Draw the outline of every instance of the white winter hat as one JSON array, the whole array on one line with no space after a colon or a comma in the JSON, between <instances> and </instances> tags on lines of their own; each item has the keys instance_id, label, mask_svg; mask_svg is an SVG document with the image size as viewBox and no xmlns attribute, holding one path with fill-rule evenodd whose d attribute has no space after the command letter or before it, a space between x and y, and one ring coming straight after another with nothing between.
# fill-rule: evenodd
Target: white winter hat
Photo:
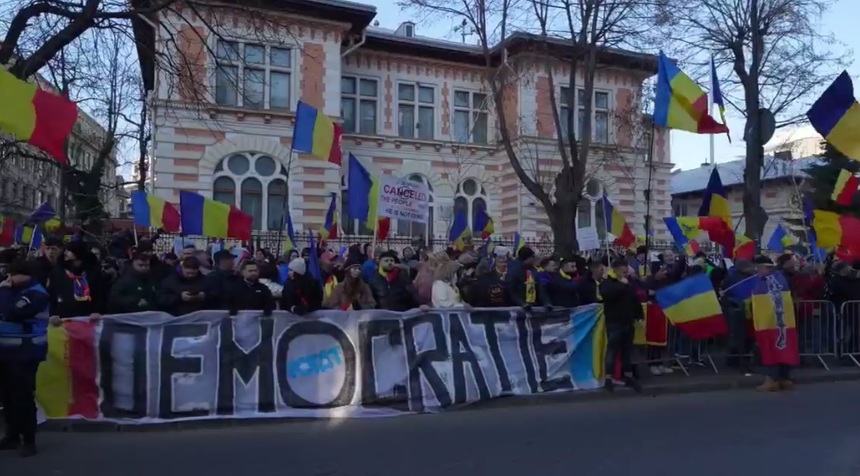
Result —
<instances>
[{"instance_id":1,"label":"white winter hat","mask_svg":"<svg viewBox=\"0 0 860 476\"><path fill-rule=\"evenodd\" d=\"M302 258L295 258L288 264L288 269L298 274L303 275L306 273L306 261Z\"/></svg>"}]
</instances>

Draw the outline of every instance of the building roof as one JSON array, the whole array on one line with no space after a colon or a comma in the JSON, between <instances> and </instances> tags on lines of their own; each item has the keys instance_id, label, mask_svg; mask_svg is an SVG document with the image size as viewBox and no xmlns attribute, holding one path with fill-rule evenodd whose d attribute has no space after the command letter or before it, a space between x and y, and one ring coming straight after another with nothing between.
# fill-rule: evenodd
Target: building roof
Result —
<instances>
[{"instance_id":1,"label":"building roof","mask_svg":"<svg viewBox=\"0 0 860 476\"><path fill-rule=\"evenodd\" d=\"M814 164L822 163L822 159L818 157L812 157L790 160L766 157L764 169L762 173L762 180L767 181L792 177L806 177L805 168ZM711 173L711 166L702 166L698 168L675 172L672 176L670 189L672 196L700 192L706 189ZM716 164L723 184L727 188L742 185L745 159Z\"/></svg>"}]
</instances>

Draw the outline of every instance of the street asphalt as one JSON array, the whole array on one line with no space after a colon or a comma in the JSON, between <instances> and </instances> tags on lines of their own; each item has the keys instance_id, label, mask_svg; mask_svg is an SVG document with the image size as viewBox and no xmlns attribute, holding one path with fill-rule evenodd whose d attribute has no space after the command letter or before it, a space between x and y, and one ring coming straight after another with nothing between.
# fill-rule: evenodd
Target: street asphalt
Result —
<instances>
[{"instance_id":1,"label":"street asphalt","mask_svg":"<svg viewBox=\"0 0 860 476\"><path fill-rule=\"evenodd\" d=\"M747 389L682 395L627 397L615 396L585 401L375 419L323 420L150 432L67 433L51 432L40 435L41 455L25 461L12 454L0 454L0 474L12 476L144 476L234 476L238 475L351 476L492 476L592 475L719 476L813 476L860 475L860 381L799 386L795 391L761 395Z\"/></svg>"}]
</instances>

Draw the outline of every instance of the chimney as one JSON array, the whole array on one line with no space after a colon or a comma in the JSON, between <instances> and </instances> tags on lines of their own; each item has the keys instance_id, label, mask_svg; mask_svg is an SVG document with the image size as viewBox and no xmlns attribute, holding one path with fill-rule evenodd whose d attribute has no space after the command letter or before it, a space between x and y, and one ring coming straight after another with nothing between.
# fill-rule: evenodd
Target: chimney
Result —
<instances>
[{"instance_id":1,"label":"chimney","mask_svg":"<svg viewBox=\"0 0 860 476\"><path fill-rule=\"evenodd\" d=\"M409 38L415 37L415 24L409 20L405 22L401 23L395 32L396 35L403 36Z\"/></svg>"}]
</instances>

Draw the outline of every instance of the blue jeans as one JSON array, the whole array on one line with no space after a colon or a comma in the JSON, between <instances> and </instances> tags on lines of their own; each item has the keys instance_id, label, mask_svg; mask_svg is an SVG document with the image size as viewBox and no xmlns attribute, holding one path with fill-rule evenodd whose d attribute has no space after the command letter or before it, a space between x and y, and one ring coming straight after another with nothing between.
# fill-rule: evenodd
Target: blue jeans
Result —
<instances>
[{"instance_id":1,"label":"blue jeans","mask_svg":"<svg viewBox=\"0 0 860 476\"><path fill-rule=\"evenodd\" d=\"M776 364L778 365L766 366L766 375L772 379L778 381L785 381L791 379L791 371L792 367L790 365L782 364Z\"/></svg>"}]
</instances>

